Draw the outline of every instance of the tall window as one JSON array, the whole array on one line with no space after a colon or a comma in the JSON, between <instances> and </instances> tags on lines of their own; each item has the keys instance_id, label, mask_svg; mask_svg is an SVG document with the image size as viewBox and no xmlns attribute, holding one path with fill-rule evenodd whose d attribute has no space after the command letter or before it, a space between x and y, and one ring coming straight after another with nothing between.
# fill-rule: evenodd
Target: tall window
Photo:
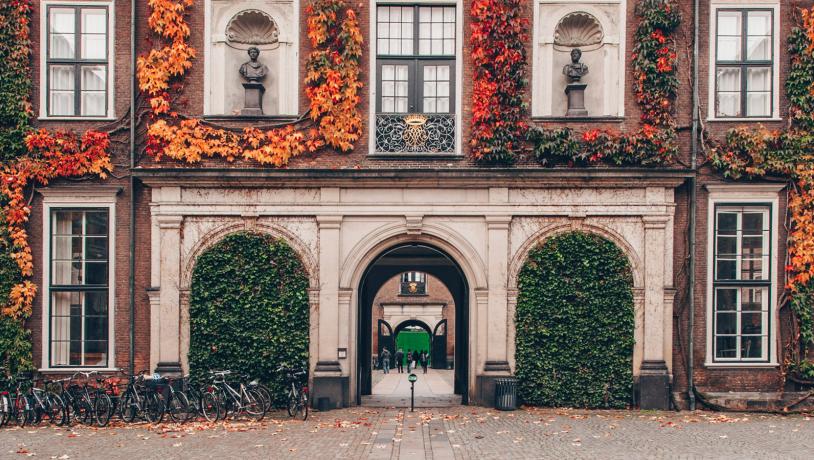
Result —
<instances>
[{"instance_id":1,"label":"tall window","mask_svg":"<svg viewBox=\"0 0 814 460\"><path fill-rule=\"evenodd\" d=\"M377 138L377 150L385 152L451 152L454 148L456 21L456 6L402 5L379 5L376 11L376 44L377 80L376 84Z\"/></svg>"},{"instance_id":2,"label":"tall window","mask_svg":"<svg viewBox=\"0 0 814 460\"><path fill-rule=\"evenodd\" d=\"M50 367L108 367L109 333L109 212L105 209L55 209L51 211L50 296Z\"/></svg>"},{"instance_id":3,"label":"tall window","mask_svg":"<svg viewBox=\"0 0 814 460\"><path fill-rule=\"evenodd\" d=\"M46 78L47 98L47 116L86 117L101 117L108 115L108 76L109 70L108 53L109 47L108 8L104 6L82 6L54 5L47 8Z\"/></svg>"},{"instance_id":4,"label":"tall window","mask_svg":"<svg viewBox=\"0 0 814 460\"><path fill-rule=\"evenodd\" d=\"M773 112L773 39L773 11L761 9L732 10L720 8L717 12L716 37L716 66L715 70L716 80L715 109L716 117L771 117Z\"/></svg>"},{"instance_id":5,"label":"tall window","mask_svg":"<svg viewBox=\"0 0 814 460\"><path fill-rule=\"evenodd\" d=\"M715 211L714 250L713 309L714 361L768 361L769 353L770 308L771 284L770 247L771 236L769 206L739 206L717 206Z\"/></svg>"},{"instance_id":6,"label":"tall window","mask_svg":"<svg viewBox=\"0 0 814 460\"><path fill-rule=\"evenodd\" d=\"M426 274L421 272L406 272L401 275L400 292L401 295L423 295L427 293L426 288Z\"/></svg>"}]
</instances>

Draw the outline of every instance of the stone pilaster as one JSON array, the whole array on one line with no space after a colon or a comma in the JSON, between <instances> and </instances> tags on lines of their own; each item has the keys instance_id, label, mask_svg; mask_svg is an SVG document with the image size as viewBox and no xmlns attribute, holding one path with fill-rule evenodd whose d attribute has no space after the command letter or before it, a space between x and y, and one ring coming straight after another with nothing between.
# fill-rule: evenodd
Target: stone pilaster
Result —
<instances>
[{"instance_id":1,"label":"stone pilaster","mask_svg":"<svg viewBox=\"0 0 814 460\"><path fill-rule=\"evenodd\" d=\"M666 285L665 252L667 248L666 233L667 224L670 220L670 216L644 216L643 220L645 233L645 282L644 305L644 336L643 359L639 378L640 394L640 406L644 409L669 409L669 376L664 353L665 315L665 289Z\"/></svg>"},{"instance_id":2,"label":"stone pilaster","mask_svg":"<svg viewBox=\"0 0 814 460\"><path fill-rule=\"evenodd\" d=\"M159 226L160 270L159 319L158 361L155 371L163 374L180 375L182 371L180 360L180 291L179 293L181 230L183 217L176 215L158 215L156 219Z\"/></svg>"},{"instance_id":3,"label":"stone pilaster","mask_svg":"<svg viewBox=\"0 0 814 460\"><path fill-rule=\"evenodd\" d=\"M484 371L505 374L510 372L508 361L508 314L507 291L508 271L509 225L511 221L511 216L488 216L486 219L488 231L488 261L487 280L488 284L487 329L487 351Z\"/></svg>"}]
</instances>

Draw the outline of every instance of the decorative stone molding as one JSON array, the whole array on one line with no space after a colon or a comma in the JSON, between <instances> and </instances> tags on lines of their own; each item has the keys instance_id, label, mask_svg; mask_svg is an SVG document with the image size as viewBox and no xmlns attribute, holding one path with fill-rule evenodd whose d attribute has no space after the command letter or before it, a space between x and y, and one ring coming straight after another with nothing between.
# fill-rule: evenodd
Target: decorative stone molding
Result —
<instances>
[{"instance_id":1,"label":"decorative stone molding","mask_svg":"<svg viewBox=\"0 0 814 460\"><path fill-rule=\"evenodd\" d=\"M160 215L155 217L160 229L180 229L183 222L183 216L169 215Z\"/></svg>"},{"instance_id":2,"label":"decorative stone molding","mask_svg":"<svg viewBox=\"0 0 814 460\"><path fill-rule=\"evenodd\" d=\"M412 235L417 235L421 234L422 230L423 222L423 215L408 215L404 217L406 221L407 234Z\"/></svg>"},{"instance_id":3,"label":"decorative stone molding","mask_svg":"<svg viewBox=\"0 0 814 460\"><path fill-rule=\"evenodd\" d=\"M555 28L554 35L554 44L566 47L583 47L593 45L601 44L604 37L604 33L601 25L597 19L592 15L583 11L576 11L568 14L561 18Z\"/></svg>"},{"instance_id":4,"label":"decorative stone molding","mask_svg":"<svg viewBox=\"0 0 814 460\"><path fill-rule=\"evenodd\" d=\"M225 31L227 42L231 45L268 45L278 43L279 39L279 29L271 16L263 11L256 9L248 9L238 13L231 18L228 23Z\"/></svg>"}]
</instances>

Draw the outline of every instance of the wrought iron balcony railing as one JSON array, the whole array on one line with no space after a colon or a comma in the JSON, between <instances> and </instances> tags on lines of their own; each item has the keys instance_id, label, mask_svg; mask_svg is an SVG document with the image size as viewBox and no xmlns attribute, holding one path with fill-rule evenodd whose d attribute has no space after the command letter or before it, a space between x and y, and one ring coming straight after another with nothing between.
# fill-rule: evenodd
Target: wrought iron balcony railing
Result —
<instances>
[{"instance_id":1,"label":"wrought iron balcony railing","mask_svg":"<svg viewBox=\"0 0 814 460\"><path fill-rule=\"evenodd\" d=\"M376 153L441 153L450 154L455 152L455 114L376 114Z\"/></svg>"}]
</instances>

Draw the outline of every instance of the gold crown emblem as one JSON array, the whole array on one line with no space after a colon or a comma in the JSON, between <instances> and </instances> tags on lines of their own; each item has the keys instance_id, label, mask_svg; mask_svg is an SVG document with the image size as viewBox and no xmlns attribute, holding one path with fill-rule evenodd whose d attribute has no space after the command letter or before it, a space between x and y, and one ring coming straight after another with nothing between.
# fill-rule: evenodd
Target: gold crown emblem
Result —
<instances>
[{"instance_id":1,"label":"gold crown emblem","mask_svg":"<svg viewBox=\"0 0 814 460\"><path fill-rule=\"evenodd\" d=\"M419 114L409 114L404 117L404 121L407 125L412 126L420 126L425 124L427 120L427 117Z\"/></svg>"}]
</instances>

